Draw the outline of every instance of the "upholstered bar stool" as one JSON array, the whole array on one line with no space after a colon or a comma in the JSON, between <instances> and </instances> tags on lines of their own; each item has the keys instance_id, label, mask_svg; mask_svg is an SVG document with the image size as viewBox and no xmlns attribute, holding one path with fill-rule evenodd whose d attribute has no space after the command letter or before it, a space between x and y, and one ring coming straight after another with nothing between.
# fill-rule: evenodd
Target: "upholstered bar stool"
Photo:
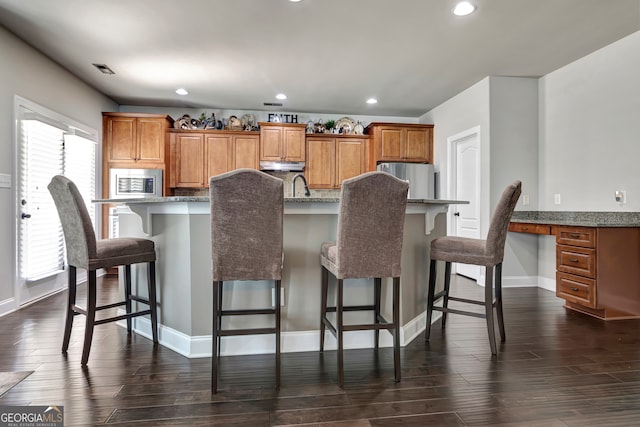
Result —
<instances>
[{"instance_id":1,"label":"upholstered bar stool","mask_svg":"<svg viewBox=\"0 0 640 427\"><path fill-rule=\"evenodd\" d=\"M486 240L452 236L447 236L435 239L431 243L430 260L430 272L428 294L425 340L429 341L433 309L442 312L442 328L445 328L447 314L451 313L472 316L486 319L490 346L493 355L497 355L493 310L496 309L497 319L502 342L506 340L503 315L501 283L505 241L511 217L521 192L521 181L515 181L504 190L493 215ZM485 267L485 296L484 301L473 300L450 295L451 262L476 265ZM471 304L483 305L485 309L484 314L469 311L447 308L450 300ZM436 261L445 261L445 282L443 290L435 295L436 271ZM442 307L435 306L435 302L442 298Z\"/></svg>"},{"instance_id":2,"label":"upholstered bar stool","mask_svg":"<svg viewBox=\"0 0 640 427\"><path fill-rule=\"evenodd\" d=\"M283 264L283 224L284 202L283 181L265 173L251 169L239 169L210 178L211 238L212 244L213 308L212 360L212 393L217 393L218 360L220 349L220 337L238 335L275 334L276 370L276 388L280 387L280 288ZM223 308L223 285L225 281L257 281L260 280L273 281L275 293L275 303L273 307L257 309L239 309ZM275 315L274 326L264 328L222 329L222 316L243 316L245 315Z\"/></svg>"},{"instance_id":3,"label":"upholstered bar stool","mask_svg":"<svg viewBox=\"0 0 640 427\"><path fill-rule=\"evenodd\" d=\"M68 275L68 302L62 352L67 353L74 317L80 313L86 316L84 343L81 364L87 365L95 325L126 319L128 333L131 333L131 318L150 314L154 345L158 343L155 271L156 252L153 241L139 238L117 238L97 240L86 206L80 193L75 184L66 177L59 175L53 177L48 187L56 206L62 226L66 245L66 257L69 268ZM101 268L106 269L116 266L124 266L125 300L97 307L96 271ZM148 298L132 295L131 282L131 264L148 263ZM76 295L77 287L76 278L77 268L86 269L88 278L86 309L76 306ZM125 305L126 314L96 320L96 311L113 308ZM149 309L132 312L132 300L148 305Z\"/></svg>"},{"instance_id":4,"label":"upholstered bar stool","mask_svg":"<svg viewBox=\"0 0 640 427\"><path fill-rule=\"evenodd\" d=\"M320 352L324 350L325 326L337 338L338 382L341 388L344 384L343 350L344 346L343 333L348 331L375 330L375 348L379 348L379 330L387 330L393 335L395 382L401 381L399 320L401 257L408 188L408 183L383 172L371 172L343 181L340 200L337 236L337 242L324 242L321 247L321 308L320 331ZM371 305L344 306L344 280L355 278L374 278L374 301ZM393 278L392 321L388 321L381 315L381 284L384 277ZM373 324L353 324L345 325L343 321L343 311L367 311L373 311ZM328 292L328 275L329 271L337 279L336 306L327 306ZM326 314L336 312L336 321L333 325Z\"/></svg>"}]
</instances>

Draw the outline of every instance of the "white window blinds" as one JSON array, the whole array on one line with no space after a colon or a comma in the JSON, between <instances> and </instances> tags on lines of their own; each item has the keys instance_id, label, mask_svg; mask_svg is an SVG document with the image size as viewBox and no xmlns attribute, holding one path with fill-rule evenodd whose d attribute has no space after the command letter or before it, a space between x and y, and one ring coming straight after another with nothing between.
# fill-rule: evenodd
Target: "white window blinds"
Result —
<instances>
[{"instance_id":1,"label":"white window blinds","mask_svg":"<svg viewBox=\"0 0 640 427\"><path fill-rule=\"evenodd\" d=\"M90 201L95 198L95 142L82 136L72 134L74 128L58 120L24 109L19 120L19 147L20 199L22 215L20 226L21 276L29 282L44 278L61 271L64 267L64 240L56 207L48 191L47 186L54 175L62 174L74 181L82 194L94 224L95 210Z\"/></svg>"}]
</instances>

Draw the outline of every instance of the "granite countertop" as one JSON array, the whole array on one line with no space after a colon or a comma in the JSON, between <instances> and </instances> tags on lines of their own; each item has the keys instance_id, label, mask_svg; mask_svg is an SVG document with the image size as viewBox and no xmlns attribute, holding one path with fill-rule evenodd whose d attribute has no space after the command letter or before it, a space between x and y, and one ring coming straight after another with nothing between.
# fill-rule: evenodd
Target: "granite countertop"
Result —
<instances>
[{"instance_id":1,"label":"granite countertop","mask_svg":"<svg viewBox=\"0 0 640 427\"><path fill-rule=\"evenodd\" d=\"M175 202L187 203L194 202L204 202L209 203L209 196L172 196L170 197L156 197L140 198L118 199L99 199L93 200L94 203L135 204ZM333 197L285 197L285 203L339 203L339 198ZM464 204L468 203L467 201L432 199L408 199L408 203L415 204Z\"/></svg>"},{"instance_id":2,"label":"granite countertop","mask_svg":"<svg viewBox=\"0 0 640 427\"><path fill-rule=\"evenodd\" d=\"M574 226L597 227L636 227L640 226L640 212L601 212L593 211L589 212L583 211L575 211L571 212L561 211L514 211L511 222L523 222L537 224L564 225Z\"/></svg>"}]
</instances>

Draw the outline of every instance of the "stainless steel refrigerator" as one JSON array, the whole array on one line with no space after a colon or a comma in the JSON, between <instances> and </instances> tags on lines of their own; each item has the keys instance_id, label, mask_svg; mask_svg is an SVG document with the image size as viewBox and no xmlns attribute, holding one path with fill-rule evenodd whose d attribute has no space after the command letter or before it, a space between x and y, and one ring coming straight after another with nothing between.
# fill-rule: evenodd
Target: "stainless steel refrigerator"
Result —
<instances>
[{"instance_id":1,"label":"stainless steel refrigerator","mask_svg":"<svg viewBox=\"0 0 640 427\"><path fill-rule=\"evenodd\" d=\"M388 163L381 163L377 165L377 170L389 173L392 175L409 182L409 193L408 198L413 199L434 199L436 186L434 168L433 164L403 163L397 163L392 162Z\"/></svg>"}]
</instances>

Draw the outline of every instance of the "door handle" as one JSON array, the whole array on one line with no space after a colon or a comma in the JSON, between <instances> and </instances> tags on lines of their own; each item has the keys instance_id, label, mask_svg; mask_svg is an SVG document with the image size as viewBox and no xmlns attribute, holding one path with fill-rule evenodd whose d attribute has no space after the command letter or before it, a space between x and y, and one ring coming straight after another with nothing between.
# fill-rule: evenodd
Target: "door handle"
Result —
<instances>
[{"instance_id":1,"label":"door handle","mask_svg":"<svg viewBox=\"0 0 640 427\"><path fill-rule=\"evenodd\" d=\"M21 216L22 219L26 219L31 218L31 215L26 213L22 213Z\"/></svg>"},{"instance_id":2,"label":"door handle","mask_svg":"<svg viewBox=\"0 0 640 427\"><path fill-rule=\"evenodd\" d=\"M460 216L460 212L456 212L452 215L456 216Z\"/></svg>"}]
</instances>

